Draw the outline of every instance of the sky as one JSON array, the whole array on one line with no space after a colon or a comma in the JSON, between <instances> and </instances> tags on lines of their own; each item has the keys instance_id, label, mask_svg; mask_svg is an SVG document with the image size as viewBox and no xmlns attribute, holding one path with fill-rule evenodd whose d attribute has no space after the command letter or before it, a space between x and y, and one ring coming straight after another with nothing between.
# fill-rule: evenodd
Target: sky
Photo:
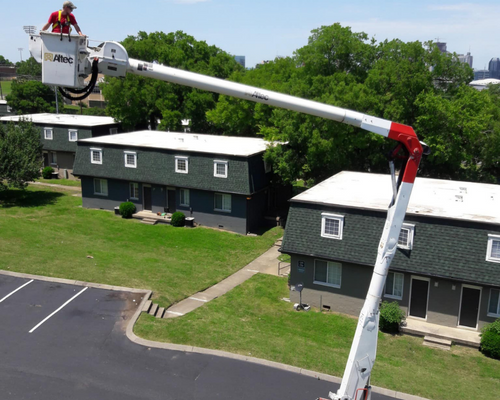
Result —
<instances>
[{"instance_id":1,"label":"sky","mask_svg":"<svg viewBox=\"0 0 500 400\"><path fill-rule=\"evenodd\" d=\"M476 2L412 0L407 1L319 0L151 0L144 1L118 0L72 0L77 7L74 14L84 34L97 41L121 40L140 31L152 32L157 31L169 32L181 30L211 45L215 45L234 55L246 55L246 67L280 56L291 56L295 50L307 44L311 30L338 22L344 26L350 26L354 32L364 32L379 41L396 38L406 41L425 41L438 39L447 43L448 51L462 54L470 51L474 58L474 70L483 69L492 57L500 57L500 42L496 34L500 18L500 2L491 0ZM14 62L20 61L21 54L18 48L23 48L22 59L29 58L28 37L23 30L23 25L33 25L40 29L47 21L50 13L61 8L63 0L25 0L19 4L15 1L1 0L3 17L0 27L0 54Z\"/></svg>"}]
</instances>

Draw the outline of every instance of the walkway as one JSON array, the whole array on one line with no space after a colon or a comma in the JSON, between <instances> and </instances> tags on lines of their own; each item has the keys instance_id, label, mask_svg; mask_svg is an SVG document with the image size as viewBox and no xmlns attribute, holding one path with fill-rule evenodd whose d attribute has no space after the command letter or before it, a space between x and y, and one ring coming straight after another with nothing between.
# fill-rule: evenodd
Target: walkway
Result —
<instances>
[{"instance_id":1,"label":"walkway","mask_svg":"<svg viewBox=\"0 0 500 400\"><path fill-rule=\"evenodd\" d=\"M278 257L281 253L278 250L278 246L274 245L267 251L246 266L227 278L213 286L202 292L199 292L184 300L175 304L158 317L169 318L174 318L190 312L200 307L206 303L223 295L249 279L257 273L271 274L277 276L278 274Z\"/></svg>"},{"instance_id":2,"label":"walkway","mask_svg":"<svg viewBox=\"0 0 500 400\"><path fill-rule=\"evenodd\" d=\"M63 189L72 191L81 192L81 186L69 186L65 185L53 184L38 182L30 182L29 185L36 185L45 186Z\"/></svg>"}]
</instances>

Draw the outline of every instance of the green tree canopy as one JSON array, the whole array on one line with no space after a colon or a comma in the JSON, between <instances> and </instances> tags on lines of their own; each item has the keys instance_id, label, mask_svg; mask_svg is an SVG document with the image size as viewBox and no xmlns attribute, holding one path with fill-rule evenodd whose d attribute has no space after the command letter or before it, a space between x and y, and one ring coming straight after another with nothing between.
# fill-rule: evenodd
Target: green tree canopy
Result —
<instances>
[{"instance_id":1,"label":"green tree canopy","mask_svg":"<svg viewBox=\"0 0 500 400\"><path fill-rule=\"evenodd\" d=\"M45 85L38 81L27 81L19 82L13 79L11 88L11 92L6 98L9 104L17 114L27 114L48 112L52 113L55 112L56 106L56 100L53 88ZM62 98L59 97L60 104L62 105Z\"/></svg>"},{"instance_id":2,"label":"green tree canopy","mask_svg":"<svg viewBox=\"0 0 500 400\"><path fill-rule=\"evenodd\" d=\"M21 121L17 126L13 124L4 125L0 125L0 190L5 190L9 185L18 188L25 188L28 182L32 181L40 177L42 164L42 148L39 129L29 122Z\"/></svg>"},{"instance_id":3,"label":"green tree canopy","mask_svg":"<svg viewBox=\"0 0 500 400\"><path fill-rule=\"evenodd\" d=\"M41 78L42 74L42 67L32 56L27 60L16 63L16 72L18 80L37 80Z\"/></svg>"},{"instance_id":4,"label":"green tree canopy","mask_svg":"<svg viewBox=\"0 0 500 400\"><path fill-rule=\"evenodd\" d=\"M434 44L396 40L377 42L363 33L352 32L350 28L336 24L313 30L307 45L297 50L292 57L275 60L257 69L232 73L231 80L341 107L413 126L419 137L430 145L433 155L423 162L421 171L424 175L446 178L492 181L499 164L492 152L483 148L487 142L490 149L498 145L498 111L494 111L500 97L491 91L477 92L467 86L473 78L472 70L454 55L441 53ZM392 141L353 127L299 113L246 102L221 95L215 108L207 112L207 120L227 134L248 136L263 135L266 139L287 142L287 146L269 148L265 156L285 183L299 178L314 182L318 182L342 170L388 172L385 154L395 145Z\"/></svg>"},{"instance_id":5,"label":"green tree canopy","mask_svg":"<svg viewBox=\"0 0 500 400\"><path fill-rule=\"evenodd\" d=\"M206 110L214 107L218 98L217 94L137 76L129 74L125 79L117 78L106 78L102 85L103 93L108 103L107 113L121 121L125 129L135 129L146 128L149 124L154 130L157 126L157 120L162 121L157 128L163 130L180 130L182 119L190 119L192 131L208 133L215 132L215 127L207 121ZM147 62L156 63L220 78L227 78L232 72L243 69L231 56L215 46L209 46L205 41L199 41L181 31L168 34L157 32L149 34L141 32L136 36L129 36L122 43L131 57Z\"/></svg>"},{"instance_id":6,"label":"green tree canopy","mask_svg":"<svg viewBox=\"0 0 500 400\"><path fill-rule=\"evenodd\" d=\"M7 59L5 58L1 55L0 56L0 65L2 65L13 66L14 64Z\"/></svg>"}]
</instances>

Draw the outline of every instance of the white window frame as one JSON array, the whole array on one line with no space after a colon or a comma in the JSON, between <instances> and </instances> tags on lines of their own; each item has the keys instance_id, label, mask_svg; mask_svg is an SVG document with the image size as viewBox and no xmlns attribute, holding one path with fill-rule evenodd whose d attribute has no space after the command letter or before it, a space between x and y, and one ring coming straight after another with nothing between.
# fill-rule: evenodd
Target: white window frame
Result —
<instances>
[{"instance_id":1,"label":"white window frame","mask_svg":"<svg viewBox=\"0 0 500 400\"><path fill-rule=\"evenodd\" d=\"M496 289L490 288L489 299L488 301L487 316L495 318L499 318L500 316L500 289ZM495 291L499 292L499 296L497 306L497 313L492 313L488 310L490 310L491 300L492 292Z\"/></svg>"},{"instance_id":2,"label":"white window frame","mask_svg":"<svg viewBox=\"0 0 500 400\"><path fill-rule=\"evenodd\" d=\"M130 199L135 200L139 200L139 184L135 182L130 182L129 185ZM137 196L134 195L137 193Z\"/></svg>"},{"instance_id":3,"label":"white window frame","mask_svg":"<svg viewBox=\"0 0 500 400\"><path fill-rule=\"evenodd\" d=\"M214 160L214 177L227 178L228 176L228 161L216 160ZM217 166L218 164L222 164L224 165L225 173L223 174L218 174L217 171Z\"/></svg>"},{"instance_id":4,"label":"white window frame","mask_svg":"<svg viewBox=\"0 0 500 400\"><path fill-rule=\"evenodd\" d=\"M114 128L109 128L109 134L111 135L118 134L118 128L116 127L112 127Z\"/></svg>"},{"instance_id":5,"label":"white window frame","mask_svg":"<svg viewBox=\"0 0 500 400\"><path fill-rule=\"evenodd\" d=\"M181 173L188 174L189 166L189 157L185 156L175 156L175 172L177 173ZM178 167L178 161L181 160L185 160L186 170L180 170Z\"/></svg>"},{"instance_id":6,"label":"white window frame","mask_svg":"<svg viewBox=\"0 0 500 400\"><path fill-rule=\"evenodd\" d=\"M130 168L137 168L137 153L133 151L124 151L124 163L125 167ZM127 156L130 156L128 155L133 155L134 160L134 164L130 164L129 165Z\"/></svg>"},{"instance_id":7,"label":"white window frame","mask_svg":"<svg viewBox=\"0 0 500 400\"><path fill-rule=\"evenodd\" d=\"M186 207L190 207L190 193L189 189L180 189L179 196L179 205L182 206ZM184 202L182 202L182 198L184 197ZM186 201L187 198L187 203Z\"/></svg>"},{"instance_id":8,"label":"white window frame","mask_svg":"<svg viewBox=\"0 0 500 400\"><path fill-rule=\"evenodd\" d=\"M214 209L215 211L231 213L232 211L232 198L231 194L218 193L214 193ZM216 196L218 195L222 196L222 207L224 208L220 209L216 208ZM225 202L224 198L229 198L229 209L225 209L224 207L226 204L226 200Z\"/></svg>"},{"instance_id":9,"label":"white window frame","mask_svg":"<svg viewBox=\"0 0 500 400\"><path fill-rule=\"evenodd\" d=\"M414 236L415 225L413 224L403 223L401 230L402 231L404 229L408 230L408 235L407 244L405 245L399 244L399 235L398 238L398 242L397 247L402 249L411 250L412 250L413 246ZM400 231L400 234L401 236L401 232Z\"/></svg>"},{"instance_id":10,"label":"white window frame","mask_svg":"<svg viewBox=\"0 0 500 400\"><path fill-rule=\"evenodd\" d=\"M69 128L68 133L69 142L76 142L78 139L78 130L74 129L70 129ZM76 137L73 141L71 137L72 133L75 133Z\"/></svg>"},{"instance_id":11,"label":"white window frame","mask_svg":"<svg viewBox=\"0 0 500 400\"><path fill-rule=\"evenodd\" d=\"M90 148L90 159L92 164L102 164L103 158L103 154L102 149L96 148ZM100 161L95 161L93 157L94 152L98 152L100 154L99 159L100 157Z\"/></svg>"},{"instance_id":12,"label":"white window frame","mask_svg":"<svg viewBox=\"0 0 500 400\"><path fill-rule=\"evenodd\" d=\"M326 286L339 289L341 288L342 280L342 264L337 262L328 261L319 259L315 259L314 261L313 282L314 284L319 285ZM329 264L335 264L339 266L340 268L340 280L339 284L334 284L326 282L318 281L315 280L316 263L317 261L324 262L326 262L327 266L327 276L326 280L328 281L328 270Z\"/></svg>"},{"instance_id":13,"label":"white window frame","mask_svg":"<svg viewBox=\"0 0 500 400\"><path fill-rule=\"evenodd\" d=\"M333 239L342 240L343 234L344 216L336 214L326 213L322 213L321 232L321 237L323 237ZM325 232L326 224L326 220L328 219L339 220L339 233L338 235L334 235L328 234Z\"/></svg>"},{"instance_id":14,"label":"white window frame","mask_svg":"<svg viewBox=\"0 0 500 400\"><path fill-rule=\"evenodd\" d=\"M402 281L401 296L397 296L393 294L386 294L386 287L384 289L384 297L397 300L402 300L404 291L404 274L402 273L390 271L389 270L388 274L394 274L394 278L397 276L395 275L401 275L402 277ZM396 280L396 279L393 279L393 284L392 293L394 293L394 287ZM386 281L386 285L387 287L387 279Z\"/></svg>"},{"instance_id":15,"label":"white window frame","mask_svg":"<svg viewBox=\"0 0 500 400\"><path fill-rule=\"evenodd\" d=\"M53 140L53 128L44 128L44 139L47 140ZM48 137L47 133L50 133L50 137Z\"/></svg>"},{"instance_id":16,"label":"white window frame","mask_svg":"<svg viewBox=\"0 0 500 400\"><path fill-rule=\"evenodd\" d=\"M486 257L486 261L498 263L500 263L500 258L493 257L491 256L493 243L495 241L500 241L500 235L488 234L488 241Z\"/></svg>"},{"instance_id":17,"label":"white window frame","mask_svg":"<svg viewBox=\"0 0 500 400\"><path fill-rule=\"evenodd\" d=\"M107 180L105 179L98 178L94 178L94 182L93 180L94 186L94 195L104 196L108 196L108 189ZM101 192L96 192L95 187L96 181L100 181L100 186ZM102 191L102 182L105 182L105 191Z\"/></svg>"}]
</instances>

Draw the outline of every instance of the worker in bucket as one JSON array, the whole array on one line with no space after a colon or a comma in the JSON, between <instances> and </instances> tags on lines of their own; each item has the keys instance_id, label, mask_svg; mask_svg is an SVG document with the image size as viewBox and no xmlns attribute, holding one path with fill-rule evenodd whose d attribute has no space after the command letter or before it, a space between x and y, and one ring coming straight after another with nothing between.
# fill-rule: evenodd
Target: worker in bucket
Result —
<instances>
[{"instance_id":1,"label":"worker in bucket","mask_svg":"<svg viewBox=\"0 0 500 400\"><path fill-rule=\"evenodd\" d=\"M73 14L72 15L73 10L77 8L71 1L65 1L63 4L62 10L56 11L51 14L47 23L42 29L42 31L46 31L52 24L52 32L55 33L67 34L69 35L71 31L71 27L72 25L80 36L84 36L79 27L75 18Z\"/></svg>"}]
</instances>

